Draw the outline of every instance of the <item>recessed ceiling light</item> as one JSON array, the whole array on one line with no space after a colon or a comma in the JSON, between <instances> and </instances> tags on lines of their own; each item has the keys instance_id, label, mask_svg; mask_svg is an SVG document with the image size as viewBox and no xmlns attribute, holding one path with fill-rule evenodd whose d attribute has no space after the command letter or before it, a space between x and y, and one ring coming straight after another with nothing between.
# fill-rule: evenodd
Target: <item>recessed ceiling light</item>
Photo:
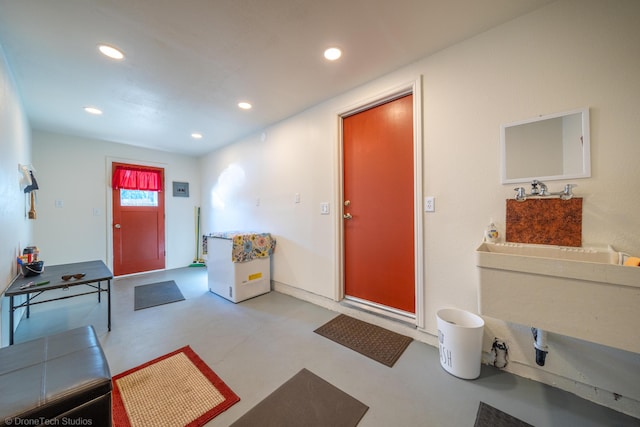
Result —
<instances>
[{"instance_id":1,"label":"recessed ceiling light","mask_svg":"<svg viewBox=\"0 0 640 427\"><path fill-rule=\"evenodd\" d=\"M103 44L98 46L99 51L104 55L108 57L113 59L120 60L124 59L124 55L123 52L112 46Z\"/></svg>"},{"instance_id":2,"label":"recessed ceiling light","mask_svg":"<svg viewBox=\"0 0 640 427\"><path fill-rule=\"evenodd\" d=\"M202 139L203 137L203 135L201 133L195 132L191 134L191 137L194 139Z\"/></svg>"},{"instance_id":3,"label":"recessed ceiling light","mask_svg":"<svg viewBox=\"0 0 640 427\"><path fill-rule=\"evenodd\" d=\"M239 108L247 110L252 108L252 105L250 103L246 102L239 102L238 105Z\"/></svg>"},{"instance_id":4,"label":"recessed ceiling light","mask_svg":"<svg viewBox=\"0 0 640 427\"><path fill-rule=\"evenodd\" d=\"M326 49L324 53L324 57L328 60L332 61L336 60L341 57L342 51L338 48L333 47Z\"/></svg>"},{"instance_id":5,"label":"recessed ceiling light","mask_svg":"<svg viewBox=\"0 0 640 427\"><path fill-rule=\"evenodd\" d=\"M102 110L99 109L94 107L86 106L88 107L84 107L84 110L88 113L94 115L99 115L103 114Z\"/></svg>"}]
</instances>

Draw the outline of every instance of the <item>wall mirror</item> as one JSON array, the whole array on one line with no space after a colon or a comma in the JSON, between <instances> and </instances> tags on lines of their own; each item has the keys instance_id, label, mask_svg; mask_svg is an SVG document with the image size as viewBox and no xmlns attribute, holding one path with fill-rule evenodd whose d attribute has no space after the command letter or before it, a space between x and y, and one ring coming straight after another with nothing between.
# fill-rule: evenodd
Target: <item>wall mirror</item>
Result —
<instances>
[{"instance_id":1,"label":"wall mirror","mask_svg":"<svg viewBox=\"0 0 640 427\"><path fill-rule=\"evenodd\" d=\"M502 184L529 182L535 179L545 181L591 177L590 163L589 108L583 108L570 111L541 116L535 118L501 125L501 180Z\"/></svg>"}]
</instances>

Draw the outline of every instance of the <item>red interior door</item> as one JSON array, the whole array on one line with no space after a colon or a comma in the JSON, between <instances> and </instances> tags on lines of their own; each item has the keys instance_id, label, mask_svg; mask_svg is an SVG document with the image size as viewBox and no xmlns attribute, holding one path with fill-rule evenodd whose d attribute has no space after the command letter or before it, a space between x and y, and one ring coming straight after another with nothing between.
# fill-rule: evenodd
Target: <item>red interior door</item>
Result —
<instances>
[{"instance_id":1,"label":"red interior door","mask_svg":"<svg viewBox=\"0 0 640 427\"><path fill-rule=\"evenodd\" d=\"M121 190L113 189L112 193L113 203L113 231L114 275L116 276L161 269L165 269L165 228L164 191L157 192L157 204L149 206L128 206L121 203ZM123 166L140 167L135 165L126 165L118 163L113 163L113 168L119 165ZM145 167L145 169L159 170L163 174L164 170L160 168Z\"/></svg>"},{"instance_id":2,"label":"red interior door","mask_svg":"<svg viewBox=\"0 0 640 427\"><path fill-rule=\"evenodd\" d=\"M344 205L344 279L345 295L415 314L414 210L413 133L413 95L408 95L343 119Z\"/></svg>"}]
</instances>

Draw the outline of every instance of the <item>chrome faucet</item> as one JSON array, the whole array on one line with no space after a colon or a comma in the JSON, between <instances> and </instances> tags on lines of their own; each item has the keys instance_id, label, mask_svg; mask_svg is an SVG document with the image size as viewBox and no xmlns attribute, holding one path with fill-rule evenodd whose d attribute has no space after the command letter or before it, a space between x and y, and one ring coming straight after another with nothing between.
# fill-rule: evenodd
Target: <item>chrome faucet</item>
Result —
<instances>
[{"instance_id":1,"label":"chrome faucet","mask_svg":"<svg viewBox=\"0 0 640 427\"><path fill-rule=\"evenodd\" d=\"M572 188L578 186L575 184L566 184L563 191L555 194L558 194L560 198L564 200L568 200L572 198L573 197Z\"/></svg>"},{"instance_id":2,"label":"chrome faucet","mask_svg":"<svg viewBox=\"0 0 640 427\"><path fill-rule=\"evenodd\" d=\"M549 195L547 185L542 182L537 180L533 180L531 184L532 188L531 191L531 195L533 196L537 195L543 197L541 196L545 196Z\"/></svg>"},{"instance_id":3,"label":"chrome faucet","mask_svg":"<svg viewBox=\"0 0 640 427\"><path fill-rule=\"evenodd\" d=\"M549 192L547 185L542 182L538 180L533 180L531 184L531 191L528 195L523 187L518 187L514 189L516 192L515 200L520 201L525 201L529 197L550 197L557 196L563 200L568 200L573 197L572 188L578 186L574 184L566 184L563 191L557 192Z\"/></svg>"}]
</instances>

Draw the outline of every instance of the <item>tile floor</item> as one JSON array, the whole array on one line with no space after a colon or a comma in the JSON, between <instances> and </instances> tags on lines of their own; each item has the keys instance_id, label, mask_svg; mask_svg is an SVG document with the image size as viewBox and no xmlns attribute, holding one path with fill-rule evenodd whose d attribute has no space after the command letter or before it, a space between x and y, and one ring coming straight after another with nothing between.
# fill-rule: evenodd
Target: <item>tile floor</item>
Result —
<instances>
[{"instance_id":1,"label":"tile floor","mask_svg":"<svg viewBox=\"0 0 640 427\"><path fill-rule=\"evenodd\" d=\"M206 269L201 267L171 270L115 279L112 283L112 332L107 331L105 300L99 304L94 294L33 306L30 319L21 321L15 336L16 343L92 323L99 336L114 375L185 345L190 345L209 366L240 396L241 401L208 423L207 426L228 426L301 369L306 368L358 399L370 407L358 426L364 427L444 426L449 427L473 426L479 402L483 401L535 426L640 426L640 421L582 399L569 393L483 365L480 378L471 381L455 378L440 367L437 348L414 340L392 369L317 335L312 331L337 315L333 312L275 291L235 305L207 291ZM134 286L172 279L176 281L187 300L138 311L133 310Z\"/></svg>"}]
</instances>

